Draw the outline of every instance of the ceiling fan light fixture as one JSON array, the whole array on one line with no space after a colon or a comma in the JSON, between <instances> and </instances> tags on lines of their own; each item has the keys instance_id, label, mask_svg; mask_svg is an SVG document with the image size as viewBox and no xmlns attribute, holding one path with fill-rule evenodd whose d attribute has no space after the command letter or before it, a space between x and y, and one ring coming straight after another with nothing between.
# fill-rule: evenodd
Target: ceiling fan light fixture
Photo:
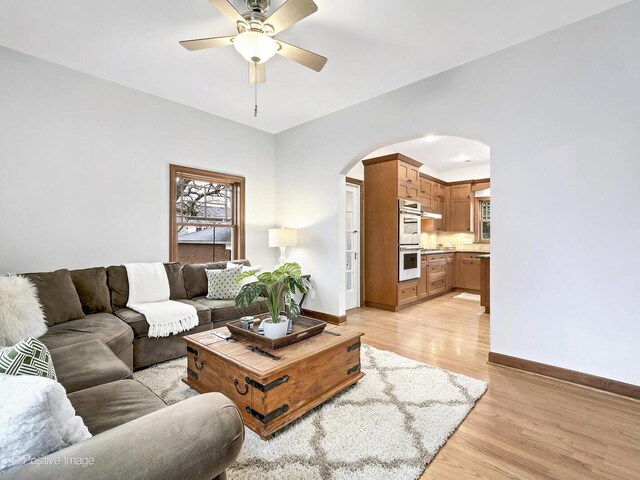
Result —
<instances>
[{"instance_id":1,"label":"ceiling fan light fixture","mask_svg":"<svg viewBox=\"0 0 640 480\"><path fill-rule=\"evenodd\" d=\"M270 36L260 32L254 31L246 31L239 34L234 38L233 43L235 48L248 62L260 64L266 62L276 54L279 48L278 43Z\"/></svg>"}]
</instances>

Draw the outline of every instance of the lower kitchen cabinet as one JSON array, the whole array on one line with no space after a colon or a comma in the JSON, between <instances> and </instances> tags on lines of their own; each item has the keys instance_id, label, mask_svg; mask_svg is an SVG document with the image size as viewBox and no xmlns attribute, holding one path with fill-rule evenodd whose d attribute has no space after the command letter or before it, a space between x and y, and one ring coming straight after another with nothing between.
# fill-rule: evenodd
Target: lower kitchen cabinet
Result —
<instances>
[{"instance_id":1,"label":"lower kitchen cabinet","mask_svg":"<svg viewBox=\"0 0 640 480\"><path fill-rule=\"evenodd\" d=\"M455 287L458 288L473 290L480 290L481 268L480 259L476 258L479 253L456 253L455 268Z\"/></svg>"},{"instance_id":2,"label":"lower kitchen cabinet","mask_svg":"<svg viewBox=\"0 0 640 480\"><path fill-rule=\"evenodd\" d=\"M418 298L418 280L411 280L399 283L397 289L397 301L398 305L402 305L416 301Z\"/></svg>"},{"instance_id":3,"label":"lower kitchen cabinet","mask_svg":"<svg viewBox=\"0 0 640 480\"><path fill-rule=\"evenodd\" d=\"M420 277L418 283L418 297L423 298L427 296L427 270L428 268L426 255L421 255L421 268Z\"/></svg>"},{"instance_id":4,"label":"lower kitchen cabinet","mask_svg":"<svg viewBox=\"0 0 640 480\"><path fill-rule=\"evenodd\" d=\"M452 267L454 254L439 254L423 255L423 273L426 265L426 296L432 296L441 294L446 292L453 288L453 271Z\"/></svg>"}]
</instances>

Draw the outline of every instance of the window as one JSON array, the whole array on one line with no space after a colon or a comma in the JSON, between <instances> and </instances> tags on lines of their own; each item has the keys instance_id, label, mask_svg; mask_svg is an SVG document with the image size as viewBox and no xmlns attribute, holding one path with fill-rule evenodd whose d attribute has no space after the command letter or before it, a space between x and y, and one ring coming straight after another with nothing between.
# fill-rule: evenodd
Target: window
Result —
<instances>
[{"instance_id":1,"label":"window","mask_svg":"<svg viewBox=\"0 0 640 480\"><path fill-rule=\"evenodd\" d=\"M244 177L222 174L193 168L170 165L171 188L170 221L170 260L182 263L203 263L244 258Z\"/></svg>"},{"instance_id":2,"label":"window","mask_svg":"<svg viewBox=\"0 0 640 480\"><path fill-rule=\"evenodd\" d=\"M476 231L476 241L482 243L489 243L491 238L490 231L490 197L481 197L476 199L477 209L477 219L478 219Z\"/></svg>"}]
</instances>

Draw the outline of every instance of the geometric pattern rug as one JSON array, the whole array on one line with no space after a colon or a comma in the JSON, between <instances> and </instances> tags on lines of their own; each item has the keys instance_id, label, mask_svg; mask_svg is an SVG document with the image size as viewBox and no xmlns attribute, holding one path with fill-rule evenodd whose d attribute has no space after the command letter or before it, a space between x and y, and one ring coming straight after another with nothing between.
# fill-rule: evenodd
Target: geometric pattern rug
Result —
<instances>
[{"instance_id":1,"label":"geometric pattern rug","mask_svg":"<svg viewBox=\"0 0 640 480\"><path fill-rule=\"evenodd\" d=\"M227 472L229 480L265 479L270 480L368 480L373 479L398 480L417 479L442 446L464 419L487 388L486 382L450 372L362 344L361 366L365 376L355 385L311 411L276 434L271 440L264 441L247 428L245 443L237 461ZM169 404L198 394L181 381L186 369L186 356L134 373L134 378L146 385Z\"/></svg>"}]
</instances>

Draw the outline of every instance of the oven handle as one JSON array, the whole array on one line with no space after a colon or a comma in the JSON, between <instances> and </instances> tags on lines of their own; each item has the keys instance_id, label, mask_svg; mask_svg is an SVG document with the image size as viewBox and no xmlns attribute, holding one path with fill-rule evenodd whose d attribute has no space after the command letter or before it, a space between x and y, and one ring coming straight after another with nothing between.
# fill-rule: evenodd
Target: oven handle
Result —
<instances>
[{"instance_id":1,"label":"oven handle","mask_svg":"<svg viewBox=\"0 0 640 480\"><path fill-rule=\"evenodd\" d=\"M400 210L399 208L399 213L409 216L423 217L422 216L422 211L413 210L405 209L401 208Z\"/></svg>"},{"instance_id":2,"label":"oven handle","mask_svg":"<svg viewBox=\"0 0 640 480\"><path fill-rule=\"evenodd\" d=\"M403 245L399 246L399 250L407 252L407 251L411 252L412 251L419 252L421 251L421 247L405 246L401 246Z\"/></svg>"}]
</instances>

